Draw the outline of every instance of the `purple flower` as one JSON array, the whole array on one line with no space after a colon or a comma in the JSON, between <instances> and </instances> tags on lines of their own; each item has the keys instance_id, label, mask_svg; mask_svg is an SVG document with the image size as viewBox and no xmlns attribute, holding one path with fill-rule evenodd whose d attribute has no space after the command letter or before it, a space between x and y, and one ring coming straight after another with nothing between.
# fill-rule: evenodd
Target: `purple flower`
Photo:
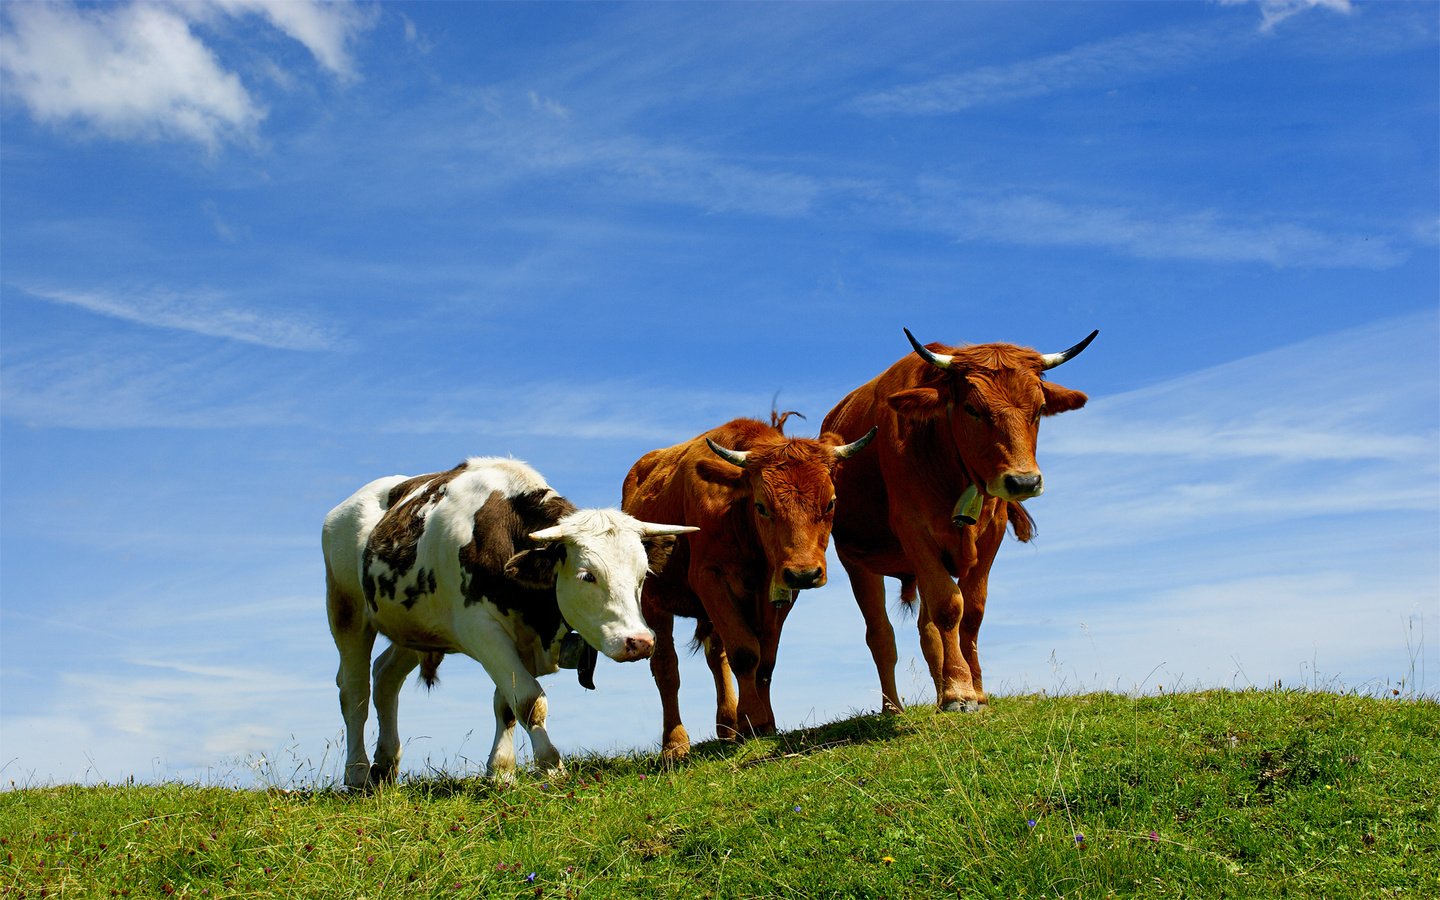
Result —
<instances>
[{"instance_id":1,"label":"purple flower","mask_svg":"<svg viewBox=\"0 0 1440 900\"><path fill-rule=\"evenodd\" d=\"M1152 830L1149 834L1149 839L1153 842L1158 842L1160 839L1160 837L1156 831Z\"/></svg>"},{"instance_id":2,"label":"purple flower","mask_svg":"<svg viewBox=\"0 0 1440 900\"><path fill-rule=\"evenodd\" d=\"M1036 827L1037 823L1035 819L1032 818L1027 820L1027 826L1032 829Z\"/></svg>"},{"instance_id":3,"label":"purple flower","mask_svg":"<svg viewBox=\"0 0 1440 900\"><path fill-rule=\"evenodd\" d=\"M1074 840L1076 844L1083 844L1085 840L1085 837L1083 833L1076 833L1074 836Z\"/></svg>"},{"instance_id":4,"label":"purple flower","mask_svg":"<svg viewBox=\"0 0 1440 900\"><path fill-rule=\"evenodd\" d=\"M795 812L801 812L803 806L797 805L793 808Z\"/></svg>"},{"instance_id":5,"label":"purple flower","mask_svg":"<svg viewBox=\"0 0 1440 900\"><path fill-rule=\"evenodd\" d=\"M534 882L537 876L536 872L530 872L526 877L526 881L530 883Z\"/></svg>"}]
</instances>

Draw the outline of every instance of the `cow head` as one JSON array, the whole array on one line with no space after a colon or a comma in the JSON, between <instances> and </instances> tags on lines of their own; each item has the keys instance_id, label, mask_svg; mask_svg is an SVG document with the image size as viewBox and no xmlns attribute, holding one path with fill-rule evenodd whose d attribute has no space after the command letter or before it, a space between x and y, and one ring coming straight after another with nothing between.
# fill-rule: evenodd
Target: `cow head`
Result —
<instances>
[{"instance_id":1,"label":"cow head","mask_svg":"<svg viewBox=\"0 0 1440 900\"><path fill-rule=\"evenodd\" d=\"M562 616L590 645L611 658L621 662L646 658L652 653L654 636L641 614L640 590L647 571L660 571L673 548L676 535L699 530L688 526L661 525L642 522L618 510L580 510L561 519L557 524L528 535L541 546L516 554L506 563L506 574L527 587L553 587Z\"/></svg>"},{"instance_id":2,"label":"cow head","mask_svg":"<svg viewBox=\"0 0 1440 900\"><path fill-rule=\"evenodd\" d=\"M1062 353L1046 354L1008 344L983 344L945 352L921 345L906 328L905 332L916 352L928 365L929 376L916 387L896 392L886 399L898 416L914 421L945 420L936 427L942 434L947 428L964 466L986 493L1005 500L1021 501L1043 493L1043 478L1035 458L1039 418L1083 407L1088 400L1086 394L1044 381L1043 373L1071 359L1086 348L1099 331Z\"/></svg>"},{"instance_id":3,"label":"cow head","mask_svg":"<svg viewBox=\"0 0 1440 900\"><path fill-rule=\"evenodd\" d=\"M768 594L773 603L790 603L794 591L823 586L827 580L825 554L833 524L835 497L832 475L835 465L859 452L874 438L875 429L848 445L838 435L826 434L817 439L776 437L742 452L724 447L706 437L707 446L730 466L708 461L698 471L710 482L729 485L739 501L749 504L749 514L769 567Z\"/></svg>"}]
</instances>

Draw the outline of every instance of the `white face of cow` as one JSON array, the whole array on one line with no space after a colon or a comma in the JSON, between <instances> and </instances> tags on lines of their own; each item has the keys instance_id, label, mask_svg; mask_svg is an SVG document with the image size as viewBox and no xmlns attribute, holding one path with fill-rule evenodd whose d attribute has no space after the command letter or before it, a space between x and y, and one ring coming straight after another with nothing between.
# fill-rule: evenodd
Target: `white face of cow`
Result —
<instances>
[{"instance_id":1,"label":"white face of cow","mask_svg":"<svg viewBox=\"0 0 1440 900\"><path fill-rule=\"evenodd\" d=\"M582 510L562 519L556 526L530 535L538 541L564 543L563 559L555 568L555 592L562 616L590 645L611 658L623 662L650 657L655 637L642 616L640 598L641 588L651 562L645 541L697 530L689 527L647 524L615 510Z\"/></svg>"}]
</instances>

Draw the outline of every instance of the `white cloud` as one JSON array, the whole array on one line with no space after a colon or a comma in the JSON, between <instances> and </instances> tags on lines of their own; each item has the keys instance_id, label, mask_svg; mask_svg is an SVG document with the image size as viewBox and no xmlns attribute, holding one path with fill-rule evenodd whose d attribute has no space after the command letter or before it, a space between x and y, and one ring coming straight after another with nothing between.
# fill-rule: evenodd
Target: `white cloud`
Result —
<instances>
[{"instance_id":1,"label":"white cloud","mask_svg":"<svg viewBox=\"0 0 1440 900\"><path fill-rule=\"evenodd\" d=\"M79 308L104 316L147 326L227 339L270 348L290 350L321 350L333 348L337 342L335 336L319 325L299 318L269 315L227 304L222 296L210 291L179 292L166 289L131 290L126 292L104 291L84 291L31 287L23 290L29 295L52 303Z\"/></svg>"},{"instance_id":2,"label":"white cloud","mask_svg":"<svg viewBox=\"0 0 1440 900\"><path fill-rule=\"evenodd\" d=\"M375 15L367 8L350 3L332 2L307 2L303 0L211 0L218 9L231 16L239 17L245 14L259 15L276 28L305 46L319 64L337 76L348 79L356 76L349 46L357 35L375 22Z\"/></svg>"},{"instance_id":3,"label":"white cloud","mask_svg":"<svg viewBox=\"0 0 1440 900\"><path fill-rule=\"evenodd\" d=\"M252 141L267 111L194 29L191 24L224 25L245 14L257 14L277 29L303 44L323 67L342 78L354 77L348 44L369 19L353 6L284 0L213 0L206 2L171 4L133 3L82 8L69 3L6 3L0 35L0 66L6 95L20 101L37 121L52 125L78 124L107 137L122 139L181 139L195 141L213 151L223 143Z\"/></svg>"},{"instance_id":4,"label":"white cloud","mask_svg":"<svg viewBox=\"0 0 1440 900\"><path fill-rule=\"evenodd\" d=\"M1028 99L1066 91L1104 89L1188 68L1201 62L1224 58L1235 52L1234 37L1221 28L1182 28L1132 34L1077 46L1063 52L1007 64L978 67L968 71L861 95L854 103L860 111L871 114L944 115L980 106Z\"/></svg>"},{"instance_id":5,"label":"white cloud","mask_svg":"<svg viewBox=\"0 0 1440 900\"><path fill-rule=\"evenodd\" d=\"M936 179L922 184L928 198L921 214L923 226L955 234L962 240L1044 246L1098 247L1143 258L1225 263L1261 263L1280 268L1288 267L1385 269L1404 261L1408 253L1394 246L1386 236L1328 232L1307 225L1271 218L1249 218L1208 210L1143 210L1122 204L1074 203L1032 194L998 196L970 193Z\"/></svg>"},{"instance_id":6,"label":"white cloud","mask_svg":"<svg viewBox=\"0 0 1440 900\"><path fill-rule=\"evenodd\" d=\"M1344 14L1352 13L1351 0L1220 0L1221 5L1240 5L1254 2L1259 6L1262 18L1261 31L1270 31L1277 24L1295 15L1309 10L1321 8Z\"/></svg>"},{"instance_id":7,"label":"white cloud","mask_svg":"<svg viewBox=\"0 0 1440 900\"><path fill-rule=\"evenodd\" d=\"M139 5L94 8L83 11L67 4L18 3L7 5L6 29L0 36L0 69L5 77L5 92L19 99L38 121L53 124L81 121L105 135L118 138L188 138L213 148L223 141L249 136L265 114L234 73L223 70L214 54L191 31L184 19L169 8Z\"/></svg>"}]
</instances>

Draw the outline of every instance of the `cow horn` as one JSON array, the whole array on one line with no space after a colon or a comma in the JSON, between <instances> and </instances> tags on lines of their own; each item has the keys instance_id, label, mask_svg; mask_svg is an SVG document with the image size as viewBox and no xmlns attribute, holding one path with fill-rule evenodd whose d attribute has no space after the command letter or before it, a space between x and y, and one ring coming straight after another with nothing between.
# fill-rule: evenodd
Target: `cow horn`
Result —
<instances>
[{"instance_id":1,"label":"cow horn","mask_svg":"<svg viewBox=\"0 0 1440 900\"><path fill-rule=\"evenodd\" d=\"M719 445L707 437L704 441L714 453L735 466L743 468L745 466L748 455L748 451L737 451L726 448Z\"/></svg>"},{"instance_id":2,"label":"cow horn","mask_svg":"<svg viewBox=\"0 0 1440 900\"><path fill-rule=\"evenodd\" d=\"M554 525L529 534L528 537L536 542L547 543L563 540L566 533L565 527L561 525Z\"/></svg>"},{"instance_id":3,"label":"cow horn","mask_svg":"<svg viewBox=\"0 0 1440 900\"><path fill-rule=\"evenodd\" d=\"M878 426L873 426L866 434L854 442L833 448L834 457L838 460L846 460L853 456L870 443L878 431Z\"/></svg>"},{"instance_id":4,"label":"cow horn","mask_svg":"<svg viewBox=\"0 0 1440 900\"><path fill-rule=\"evenodd\" d=\"M949 369L953 362L953 356L935 353L929 350L920 343L906 327L904 331L916 353L928 363L941 369Z\"/></svg>"},{"instance_id":5,"label":"cow horn","mask_svg":"<svg viewBox=\"0 0 1440 900\"><path fill-rule=\"evenodd\" d=\"M1085 339L1068 349L1060 353L1042 354L1043 368L1047 370L1059 366L1076 356L1086 348L1098 334L1098 329L1092 331Z\"/></svg>"},{"instance_id":6,"label":"cow horn","mask_svg":"<svg viewBox=\"0 0 1440 900\"><path fill-rule=\"evenodd\" d=\"M658 524L640 521L642 535L649 536L679 535L698 531L699 527L678 525Z\"/></svg>"}]
</instances>

